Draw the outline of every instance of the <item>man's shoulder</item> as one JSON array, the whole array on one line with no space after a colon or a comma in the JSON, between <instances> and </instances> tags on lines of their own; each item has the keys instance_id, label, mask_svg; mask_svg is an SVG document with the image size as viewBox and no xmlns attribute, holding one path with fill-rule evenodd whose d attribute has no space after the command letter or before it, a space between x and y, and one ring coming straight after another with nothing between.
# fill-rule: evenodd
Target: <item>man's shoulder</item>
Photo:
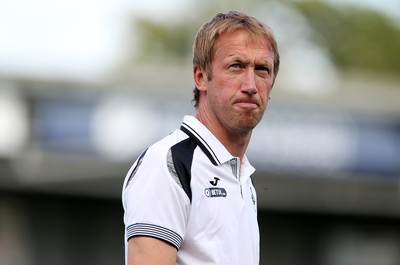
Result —
<instances>
[{"instance_id":1,"label":"man's shoulder","mask_svg":"<svg viewBox=\"0 0 400 265\"><path fill-rule=\"evenodd\" d=\"M174 146L187 138L188 136L186 135L181 131L177 129L169 134L150 145L147 149L147 153L155 155L160 154L162 154L166 152Z\"/></svg>"}]
</instances>

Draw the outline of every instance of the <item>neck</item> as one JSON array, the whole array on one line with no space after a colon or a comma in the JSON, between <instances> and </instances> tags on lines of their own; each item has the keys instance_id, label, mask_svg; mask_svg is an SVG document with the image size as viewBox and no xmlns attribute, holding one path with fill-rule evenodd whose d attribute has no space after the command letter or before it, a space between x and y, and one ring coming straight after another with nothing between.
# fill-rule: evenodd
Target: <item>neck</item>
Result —
<instances>
[{"instance_id":1,"label":"neck","mask_svg":"<svg viewBox=\"0 0 400 265\"><path fill-rule=\"evenodd\" d=\"M239 135L235 134L226 136L225 139L222 137L218 138L221 142L233 156L239 157L241 161L246 151L250 140L251 135L251 131L245 135Z\"/></svg>"},{"instance_id":2,"label":"neck","mask_svg":"<svg viewBox=\"0 0 400 265\"><path fill-rule=\"evenodd\" d=\"M219 123L213 122L197 112L196 117L197 118L224 146L232 156L238 157L242 160L248 146L251 136L252 131L244 131L246 132L231 130L223 126Z\"/></svg>"}]
</instances>

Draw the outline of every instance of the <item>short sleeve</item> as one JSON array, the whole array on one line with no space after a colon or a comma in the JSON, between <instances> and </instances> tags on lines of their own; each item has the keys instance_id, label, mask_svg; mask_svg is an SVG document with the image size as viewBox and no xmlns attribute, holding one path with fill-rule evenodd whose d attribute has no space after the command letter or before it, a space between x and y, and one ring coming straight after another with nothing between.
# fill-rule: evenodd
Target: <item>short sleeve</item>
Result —
<instances>
[{"instance_id":1,"label":"short sleeve","mask_svg":"<svg viewBox=\"0 0 400 265\"><path fill-rule=\"evenodd\" d=\"M167 158L168 148L156 148L159 146L152 146L138 158L129 171L125 179L122 196L124 209L125 239L126 241L135 236L147 236L157 238L171 244L178 249L180 248L186 231L186 226L190 208L190 201L182 186L178 184L171 174L167 164Z\"/></svg>"}]
</instances>

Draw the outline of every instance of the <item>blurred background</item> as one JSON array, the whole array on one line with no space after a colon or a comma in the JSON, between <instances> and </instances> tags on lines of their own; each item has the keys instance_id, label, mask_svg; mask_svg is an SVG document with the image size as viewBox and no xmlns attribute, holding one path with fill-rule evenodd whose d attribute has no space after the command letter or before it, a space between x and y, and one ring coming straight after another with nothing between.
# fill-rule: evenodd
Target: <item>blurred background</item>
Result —
<instances>
[{"instance_id":1,"label":"blurred background","mask_svg":"<svg viewBox=\"0 0 400 265\"><path fill-rule=\"evenodd\" d=\"M261 235L261 264L278 265L400 265L400 2L396 0L255 1L182 1L88 0L82 1L16 0L2 2L0 12L0 265L123 264L124 253L122 209L120 195L125 174L140 152L150 144L178 127L184 115L195 113L191 103L192 95L191 46L194 35L201 24L220 11L234 9L250 13L271 26L277 38L281 54L281 68L266 115L254 132L248 155L257 170L253 179L257 189Z\"/></svg>"}]
</instances>

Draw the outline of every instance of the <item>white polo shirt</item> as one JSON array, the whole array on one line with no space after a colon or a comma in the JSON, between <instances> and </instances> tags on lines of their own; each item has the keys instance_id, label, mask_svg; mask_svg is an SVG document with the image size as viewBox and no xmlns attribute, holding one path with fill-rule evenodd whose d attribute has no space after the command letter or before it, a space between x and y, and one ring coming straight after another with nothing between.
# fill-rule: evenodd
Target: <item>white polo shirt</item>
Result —
<instances>
[{"instance_id":1,"label":"white polo shirt","mask_svg":"<svg viewBox=\"0 0 400 265\"><path fill-rule=\"evenodd\" d=\"M193 116L185 116L180 128L158 142L154 144L144 151L132 166L125 178L122 195L124 211L125 233L125 250L127 255L127 243L130 238L136 236L148 236L157 238L169 243L177 248L177 264L184 265L226 264L231 265L248 265L259 264L259 233L257 219L257 204L256 193L250 177L254 170L245 156L240 164L240 159L232 156L210 131Z\"/></svg>"}]
</instances>

